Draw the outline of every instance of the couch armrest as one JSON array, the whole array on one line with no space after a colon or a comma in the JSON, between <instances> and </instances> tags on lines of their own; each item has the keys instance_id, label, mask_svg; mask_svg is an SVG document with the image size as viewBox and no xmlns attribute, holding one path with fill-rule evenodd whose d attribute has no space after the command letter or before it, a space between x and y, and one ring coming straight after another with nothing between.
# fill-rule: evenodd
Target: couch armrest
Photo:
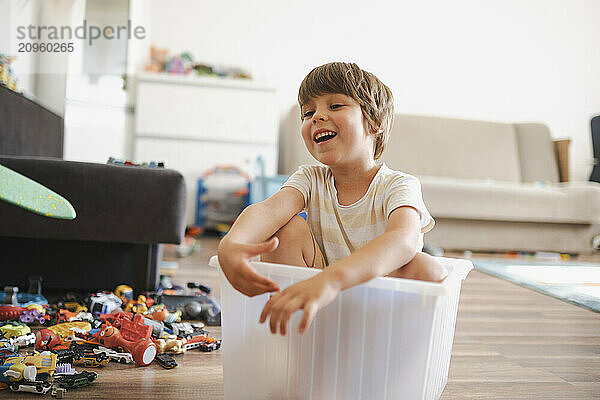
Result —
<instances>
[{"instance_id":1,"label":"couch armrest","mask_svg":"<svg viewBox=\"0 0 600 400\"><path fill-rule=\"evenodd\" d=\"M559 170L559 174L560 182L569 182L569 146L572 139L561 139L559 140L553 140L556 159Z\"/></svg>"},{"instance_id":2,"label":"couch armrest","mask_svg":"<svg viewBox=\"0 0 600 400\"><path fill-rule=\"evenodd\" d=\"M68 240L112 242L140 244L161 243L181 243L185 228L185 183L181 174L173 170L158 168L131 167L66 161L57 159L9 156L0 156L0 163L46 186L66 198L76 210L77 216L73 221L46 218L4 202L0 202L0 236Z\"/></svg>"}]
</instances>

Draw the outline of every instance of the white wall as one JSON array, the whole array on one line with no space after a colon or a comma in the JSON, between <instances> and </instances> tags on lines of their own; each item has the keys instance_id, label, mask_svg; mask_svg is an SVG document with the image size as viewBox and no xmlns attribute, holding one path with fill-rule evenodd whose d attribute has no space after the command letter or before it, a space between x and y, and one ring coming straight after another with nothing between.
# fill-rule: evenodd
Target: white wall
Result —
<instances>
[{"instance_id":1,"label":"white wall","mask_svg":"<svg viewBox=\"0 0 600 400\"><path fill-rule=\"evenodd\" d=\"M35 71L37 67L38 59L38 53L18 53L18 47L16 39L16 27L22 25L26 26L31 23L36 23L39 19L39 14L37 5L32 0L0 0L0 36L0 53L8 54L17 57L13 63L12 68L18 79L17 85L17 89L30 94L34 94L36 83L36 78Z\"/></svg>"},{"instance_id":2,"label":"white wall","mask_svg":"<svg viewBox=\"0 0 600 400\"><path fill-rule=\"evenodd\" d=\"M597 40L600 36L600 0L523 0L385 1L331 1L303 0L291 2L277 0L237 1L152 0L148 30L153 44L168 47L174 52L189 50L199 60L207 63L246 67L258 78L278 88L280 115L284 115L295 102L299 83L312 67L334 60L352 61L380 77L394 91L397 112L470 118L511 122L533 121L547 123L556 138L571 137L571 175L574 180L587 180L591 168L592 156L589 123L592 116L600 113L600 54Z\"/></svg>"},{"instance_id":3,"label":"white wall","mask_svg":"<svg viewBox=\"0 0 600 400\"><path fill-rule=\"evenodd\" d=\"M46 0L42 2L35 0L0 0L0 52L17 57L12 68L18 79L17 90L34 97L38 102L60 115L64 115L64 105L68 54L59 52L19 52L18 43L43 43L38 40L17 40L17 26L29 27L29 25L52 26L68 25L71 21L71 13L76 3L83 4L85 0Z\"/></svg>"}]
</instances>

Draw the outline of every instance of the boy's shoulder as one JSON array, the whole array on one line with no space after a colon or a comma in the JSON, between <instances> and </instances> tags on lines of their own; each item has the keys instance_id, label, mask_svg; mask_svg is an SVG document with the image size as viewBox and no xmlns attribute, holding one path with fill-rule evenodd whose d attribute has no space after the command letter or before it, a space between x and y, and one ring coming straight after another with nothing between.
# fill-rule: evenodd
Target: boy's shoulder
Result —
<instances>
[{"instance_id":1,"label":"boy's shoulder","mask_svg":"<svg viewBox=\"0 0 600 400\"><path fill-rule=\"evenodd\" d=\"M381 179L385 182L394 181L419 181L418 178L408 173L399 170L395 170L391 169L385 164L383 164L378 175L380 175Z\"/></svg>"},{"instance_id":2,"label":"boy's shoulder","mask_svg":"<svg viewBox=\"0 0 600 400\"><path fill-rule=\"evenodd\" d=\"M299 166L295 174L302 174L312 178L321 177L326 177L331 174L330 170L327 166L321 165L309 164Z\"/></svg>"}]
</instances>

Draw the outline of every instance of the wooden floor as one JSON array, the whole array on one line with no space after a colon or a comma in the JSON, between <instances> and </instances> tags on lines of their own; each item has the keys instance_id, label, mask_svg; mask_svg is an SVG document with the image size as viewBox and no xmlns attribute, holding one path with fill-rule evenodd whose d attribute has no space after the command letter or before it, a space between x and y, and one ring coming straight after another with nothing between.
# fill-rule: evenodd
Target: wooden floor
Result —
<instances>
[{"instance_id":1,"label":"wooden floor","mask_svg":"<svg viewBox=\"0 0 600 400\"><path fill-rule=\"evenodd\" d=\"M448 383L441 399L600 399L600 314L564 302L477 271L472 271L463 285L459 307ZM178 367L172 370L165 370L154 364L144 368L112 364L99 371L98 381L90 387L70 390L67 394L69 399L82 398L165 399L186 398L223 399L222 360L220 350L212 353L191 352L177 357ZM218 296L218 272L207 266L208 257L216 252L217 239L203 239L197 251L190 257L177 260L181 265L173 281L180 283L194 280L209 284ZM40 398L37 394L30 396L14 394L15 398ZM220 328L210 328L215 337L220 335ZM0 397L12 394L0 392Z\"/></svg>"}]
</instances>

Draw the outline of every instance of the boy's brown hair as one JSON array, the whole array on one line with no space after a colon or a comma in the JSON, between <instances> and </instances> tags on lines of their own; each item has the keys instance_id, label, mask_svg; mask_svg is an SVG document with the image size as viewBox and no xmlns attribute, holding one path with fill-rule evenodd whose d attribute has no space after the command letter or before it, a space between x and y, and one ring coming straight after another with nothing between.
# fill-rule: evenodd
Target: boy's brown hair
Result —
<instances>
[{"instance_id":1,"label":"boy's brown hair","mask_svg":"<svg viewBox=\"0 0 600 400\"><path fill-rule=\"evenodd\" d=\"M313 98L326 93L337 93L347 95L359 103L368 128L370 132L375 132L374 159L379 159L389 138L389 134L393 121L394 110L393 105L393 96L391 90L374 75L361 69L355 63L333 62L315 68L305 77L300 86L298 97L298 101L301 107L305 105ZM381 129L382 133L376 133Z\"/></svg>"}]
</instances>

